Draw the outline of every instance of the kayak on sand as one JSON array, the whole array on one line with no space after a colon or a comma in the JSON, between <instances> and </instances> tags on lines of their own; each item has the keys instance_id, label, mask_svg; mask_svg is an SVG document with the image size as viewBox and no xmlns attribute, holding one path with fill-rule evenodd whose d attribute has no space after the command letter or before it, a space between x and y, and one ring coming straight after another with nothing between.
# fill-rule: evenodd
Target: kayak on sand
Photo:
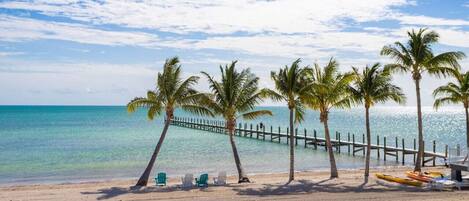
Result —
<instances>
[{"instance_id":1,"label":"kayak on sand","mask_svg":"<svg viewBox=\"0 0 469 201\"><path fill-rule=\"evenodd\" d=\"M378 173L374 175L377 176L375 177L385 180L395 182L402 184L403 184L420 187L421 185L422 187L422 182L409 179L405 178L396 177L391 175L381 174L383 173Z\"/></svg>"}]
</instances>

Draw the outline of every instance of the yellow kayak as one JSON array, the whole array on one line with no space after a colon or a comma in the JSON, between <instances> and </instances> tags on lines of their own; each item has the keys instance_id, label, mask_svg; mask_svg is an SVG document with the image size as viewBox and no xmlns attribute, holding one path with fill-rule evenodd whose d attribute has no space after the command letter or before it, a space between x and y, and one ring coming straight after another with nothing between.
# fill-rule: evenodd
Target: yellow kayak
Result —
<instances>
[{"instance_id":1,"label":"yellow kayak","mask_svg":"<svg viewBox=\"0 0 469 201\"><path fill-rule=\"evenodd\" d=\"M397 177L380 173L376 173L375 176L378 178L385 180L399 183L408 185L415 186L419 187L422 186L422 182L413 180L410 179Z\"/></svg>"},{"instance_id":2,"label":"yellow kayak","mask_svg":"<svg viewBox=\"0 0 469 201\"><path fill-rule=\"evenodd\" d=\"M429 177L436 178L444 178L445 175L441 172L437 171L429 171L427 172L423 172L424 175Z\"/></svg>"}]
</instances>

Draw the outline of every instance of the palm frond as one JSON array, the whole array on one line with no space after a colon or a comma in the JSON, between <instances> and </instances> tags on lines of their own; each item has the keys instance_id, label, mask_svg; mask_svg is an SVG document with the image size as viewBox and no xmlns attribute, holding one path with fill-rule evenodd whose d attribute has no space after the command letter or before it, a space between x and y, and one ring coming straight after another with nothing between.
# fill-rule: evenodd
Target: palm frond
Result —
<instances>
[{"instance_id":1,"label":"palm frond","mask_svg":"<svg viewBox=\"0 0 469 201\"><path fill-rule=\"evenodd\" d=\"M253 111L245 113L241 115L243 119L250 120L252 120L262 116L267 116L265 115L271 116L273 115L271 111L269 110L256 110L258 111Z\"/></svg>"}]
</instances>

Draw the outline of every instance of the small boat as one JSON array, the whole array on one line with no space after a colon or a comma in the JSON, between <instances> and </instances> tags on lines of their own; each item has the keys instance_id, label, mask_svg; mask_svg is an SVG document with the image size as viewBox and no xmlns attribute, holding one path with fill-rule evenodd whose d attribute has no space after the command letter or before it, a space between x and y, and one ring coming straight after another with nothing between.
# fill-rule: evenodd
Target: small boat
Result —
<instances>
[{"instance_id":1,"label":"small boat","mask_svg":"<svg viewBox=\"0 0 469 201\"><path fill-rule=\"evenodd\" d=\"M424 174L420 172L419 172L410 171L406 172L407 177L411 178L412 179L427 183L433 180L435 178L425 175L427 174Z\"/></svg>"},{"instance_id":2,"label":"small boat","mask_svg":"<svg viewBox=\"0 0 469 201\"><path fill-rule=\"evenodd\" d=\"M388 175L380 173L376 173L375 176L378 178L385 180L399 183L408 185L415 186L419 187L422 186L422 182L409 179L405 178L396 177L391 175Z\"/></svg>"}]
</instances>

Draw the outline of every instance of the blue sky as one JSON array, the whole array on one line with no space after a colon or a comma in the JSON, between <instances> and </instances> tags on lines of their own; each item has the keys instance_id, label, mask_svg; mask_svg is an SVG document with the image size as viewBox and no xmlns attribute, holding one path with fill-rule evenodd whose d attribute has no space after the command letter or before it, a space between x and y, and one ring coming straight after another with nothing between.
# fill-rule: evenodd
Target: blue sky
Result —
<instances>
[{"instance_id":1,"label":"blue sky","mask_svg":"<svg viewBox=\"0 0 469 201\"><path fill-rule=\"evenodd\" d=\"M269 77L270 72L290 63L297 58L302 58L304 66L316 62L323 64L332 56L339 60L342 71L350 70L351 66L361 67L376 62L389 63L388 59L378 55L382 46L397 41L403 41L407 30L424 27L437 31L441 36L439 44L434 47L435 52L448 51L462 51L469 55L469 1L436 1L376 0L372 1L350 0L314 1L249 0L227 1L97 1L52 0L46 1L0 1L0 94L0 104L122 105L134 97L142 95L154 86L156 72L160 70L165 58L179 55L186 76L205 71L218 75L218 66L238 59L240 68L249 68L260 77L262 87L273 87ZM424 75L422 86L423 105L432 105L432 90L447 81ZM415 105L415 89L409 75L395 75L395 83L403 88L408 98L408 105ZM460 62L464 70L469 70L469 59ZM207 90L207 83L202 79L198 89Z\"/></svg>"}]
</instances>

